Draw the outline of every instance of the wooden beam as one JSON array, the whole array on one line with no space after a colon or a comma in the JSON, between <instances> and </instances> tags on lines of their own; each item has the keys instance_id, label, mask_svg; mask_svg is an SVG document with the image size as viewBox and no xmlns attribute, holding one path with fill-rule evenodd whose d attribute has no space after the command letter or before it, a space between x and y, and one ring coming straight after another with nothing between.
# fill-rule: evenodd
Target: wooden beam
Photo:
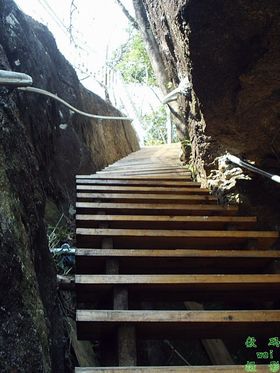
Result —
<instances>
[{"instance_id":1,"label":"wooden beam","mask_svg":"<svg viewBox=\"0 0 280 373\"><path fill-rule=\"evenodd\" d=\"M108 258L118 258L120 267L120 273L127 274L163 274L194 273L198 274L239 273L260 273L266 269L269 264L273 263L276 259L280 260L280 251L272 250L199 250L186 249L180 250L173 249L171 250L165 249L161 250L147 249L120 249L106 250L98 249L82 248L76 250L76 273L81 274L98 273L102 274L105 270L105 263ZM264 273L273 273L267 271Z\"/></svg>"},{"instance_id":2,"label":"wooden beam","mask_svg":"<svg viewBox=\"0 0 280 373\"><path fill-rule=\"evenodd\" d=\"M239 335L250 335L253 329L255 336L271 337L280 333L280 310L274 310L210 311L150 311L145 310L137 311L95 310L77 310L76 318L79 338L86 339L92 336L94 330L94 338L96 339L109 337L119 325L130 325L135 327L138 338L150 339L165 338L220 338Z\"/></svg>"},{"instance_id":3,"label":"wooden beam","mask_svg":"<svg viewBox=\"0 0 280 373\"><path fill-rule=\"evenodd\" d=\"M118 358L118 362L120 366L126 366L130 365L133 366L137 364L136 338L135 333L135 328L132 326L125 326L119 325L117 332L117 340ZM114 286L113 293L113 308L116 310L128 310L128 291L126 286ZM118 258L114 257L115 258L107 258L106 263L106 273L110 276L119 274L119 262ZM106 238L102 240L102 250L113 250L113 242L111 238ZM77 290L77 282L76 285Z\"/></svg>"},{"instance_id":4,"label":"wooden beam","mask_svg":"<svg viewBox=\"0 0 280 373\"><path fill-rule=\"evenodd\" d=\"M179 204L186 203L217 203L217 198L209 195L182 195L166 194L162 195L154 194L146 194L136 193L132 194L118 193L77 193L77 200L81 202L93 202L97 199L104 202L116 202L151 203L175 203Z\"/></svg>"},{"instance_id":5,"label":"wooden beam","mask_svg":"<svg viewBox=\"0 0 280 373\"><path fill-rule=\"evenodd\" d=\"M223 341L220 339L202 339L201 342L205 349L209 357L212 364L215 365L234 365L234 361L231 356ZM204 308L202 304L195 302L184 302L186 309L191 310L200 310L200 311L204 310Z\"/></svg>"},{"instance_id":6,"label":"wooden beam","mask_svg":"<svg viewBox=\"0 0 280 373\"><path fill-rule=\"evenodd\" d=\"M95 176L94 179L101 180L126 180L131 181L129 180L140 181L156 181L160 182L163 181L168 182L173 182L177 181L182 182L192 182L192 177L183 173L168 173L160 174L152 173L154 174L148 173L138 173L136 174L125 172L117 174L115 174L109 173L111 174L100 174Z\"/></svg>"},{"instance_id":7,"label":"wooden beam","mask_svg":"<svg viewBox=\"0 0 280 373\"><path fill-rule=\"evenodd\" d=\"M152 287L155 290L163 288L164 290L169 288L171 286L176 292L176 288L190 291L233 290L237 291L260 290L266 288L276 291L280 291L280 274L243 274L233 275L215 274L199 275L195 274L179 275L125 275L121 274L109 275L95 275L75 275L75 284L81 289L83 285L89 287L91 291L95 292L95 289L112 287L117 286L128 286L130 290L135 290L140 287L141 289L146 286L147 290Z\"/></svg>"},{"instance_id":8,"label":"wooden beam","mask_svg":"<svg viewBox=\"0 0 280 373\"><path fill-rule=\"evenodd\" d=\"M60 290L75 290L75 279L74 275L67 275L69 276L61 275L57 275L57 283Z\"/></svg>"},{"instance_id":9,"label":"wooden beam","mask_svg":"<svg viewBox=\"0 0 280 373\"><path fill-rule=\"evenodd\" d=\"M121 193L143 193L172 194L180 195L191 194L204 194L209 195L208 189L196 187L163 187L157 186L153 187L149 186L126 186L121 185L117 186L107 185L76 185L77 191L90 191L102 193L108 193L112 192Z\"/></svg>"},{"instance_id":10,"label":"wooden beam","mask_svg":"<svg viewBox=\"0 0 280 373\"><path fill-rule=\"evenodd\" d=\"M167 180L162 180L154 179L156 180L151 179L147 180L139 178L130 179L125 177L123 178L120 177L116 179L103 179L99 178L93 179L88 178L86 179L77 179L76 184L80 185L84 185L88 184L93 185L124 185L147 186L152 186L181 187L200 187L200 183L188 181L172 181L173 179L169 181Z\"/></svg>"},{"instance_id":11,"label":"wooden beam","mask_svg":"<svg viewBox=\"0 0 280 373\"><path fill-rule=\"evenodd\" d=\"M140 367L105 367L83 368L75 368L75 373L138 373L159 373L163 372L170 373L242 373L246 372L244 366L245 365L212 365L210 366L166 366L154 367L150 366ZM257 373L271 373L271 370L269 369L269 365L257 365Z\"/></svg>"},{"instance_id":12,"label":"wooden beam","mask_svg":"<svg viewBox=\"0 0 280 373\"><path fill-rule=\"evenodd\" d=\"M103 237L110 237L113 239L115 248L174 248L182 249L187 248L208 248L229 247L237 249L246 246L248 240L252 238L257 240L259 249L268 249L279 237L279 233L271 231L250 231L196 230L158 230L136 229L106 229L84 228L77 228L76 231L77 238L83 247L93 247L93 245L99 245Z\"/></svg>"},{"instance_id":13,"label":"wooden beam","mask_svg":"<svg viewBox=\"0 0 280 373\"><path fill-rule=\"evenodd\" d=\"M270 259L280 259L280 251L276 250L202 250L180 250L176 249L170 250L149 250L133 249L129 250L115 249L96 249L80 248L76 250L76 257L85 256L88 258L92 256L95 260L99 257L123 257L127 258L131 257L135 258L139 257L143 257L149 260L152 258L165 258L168 260L174 258L180 261L185 257L192 259L196 258L203 258L204 261L208 258L224 258L227 260L231 260L234 258L247 259L251 260L255 258L260 258L261 260Z\"/></svg>"},{"instance_id":14,"label":"wooden beam","mask_svg":"<svg viewBox=\"0 0 280 373\"><path fill-rule=\"evenodd\" d=\"M234 275L215 274L199 275L195 274L181 275L134 275L95 275L76 275L75 280L78 299L82 302L89 302L94 299L99 295L103 295L112 292L115 287L120 288L125 287L129 294L130 300L135 300L140 299L144 301L150 300L157 301L163 301L169 298L169 301L206 300L219 300L223 299L238 300L253 300L257 297L261 300L273 298L280 290L280 275L275 274L255 275L242 274Z\"/></svg>"},{"instance_id":15,"label":"wooden beam","mask_svg":"<svg viewBox=\"0 0 280 373\"><path fill-rule=\"evenodd\" d=\"M109 228L116 229L124 228L131 229L174 229L179 230L208 229L206 230L215 229L228 229L229 225L239 229L250 229L256 224L256 217L225 216L177 216L163 215L159 216L145 215L110 215L78 214L76 217L76 226L79 228L97 228L100 223L107 223Z\"/></svg>"},{"instance_id":16,"label":"wooden beam","mask_svg":"<svg viewBox=\"0 0 280 373\"><path fill-rule=\"evenodd\" d=\"M139 204L135 203L105 203L77 202L76 205L78 215L81 213L85 214L97 212L99 210L104 210L107 214L110 213L122 214L129 215L127 214L135 215L139 214L162 215L209 215L234 215L238 212L238 208L234 206L230 206L226 207L216 205L194 204L183 204L179 205L173 204L159 204L153 203L147 204L143 203Z\"/></svg>"},{"instance_id":17,"label":"wooden beam","mask_svg":"<svg viewBox=\"0 0 280 373\"><path fill-rule=\"evenodd\" d=\"M137 167L129 169L124 167L120 167L117 169L112 170L108 169L105 169L101 171L95 172L97 173L93 175L102 175L106 176L108 174L112 175L117 174L129 174L134 175L155 174L159 174L157 175L164 174L174 174L174 176L178 175L183 174L187 176L191 176L191 172L190 172L183 168L172 169L172 168L168 169L168 168L159 169L155 168L142 168Z\"/></svg>"},{"instance_id":18,"label":"wooden beam","mask_svg":"<svg viewBox=\"0 0 280 373\"><path fill-rule=\"evenodd\" d=\"M118 165L114 164L105 168L101 171L99 172L106 171L117 171L128 170L137 171L135 170L144 171L181 171L188 172L190 173L188 169L186 167L169 165L152 164L146 163L144 165L138 162L137 164L137 162L131 165L127 163L126 165Z\"/></svg>"}]
</instances>

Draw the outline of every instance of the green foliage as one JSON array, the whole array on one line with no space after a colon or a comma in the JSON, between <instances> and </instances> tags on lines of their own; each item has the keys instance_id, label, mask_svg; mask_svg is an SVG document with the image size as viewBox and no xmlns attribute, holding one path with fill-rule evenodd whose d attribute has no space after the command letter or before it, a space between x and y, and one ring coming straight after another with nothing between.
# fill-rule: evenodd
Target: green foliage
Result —
<instances>
[{"instance_id":1,"label":"green foliage","mask_svg":"<svg viewBox=\"0 0 280 373\"><path fill-rule=\"evenodd\" d=\"M144 140L144 144L147 145L152 145L165 144L167 141L167 128L166 130L167 116L166 111L164 107L160 107L158 110L153 112L153 113L145 115L144 118L143 127L146 132L146 135Z\"/></svg>"},{"instance_id":2,"label":"green foliage","mask_svg":"<svg viewBox=\"0 0 280 373\"><path fill-rule=\"evenodd\" d=\"M130 83L138 83L152 85L152 86L156 85L156 81L152 67L147 53L142 39L139 32L133 34L127 44L122 46L115 54L112 59L111 64L115 68L121 73L123 77L125 82ZM120 52L121 56L117 56Z\"/></svg>"},{"instance_id":3,"label":"green foliage","mask_svg":"<svg viewBox=\"0 0 280 373\"><path fill-rule=\"evenodd\" d=\"M48 226L48 234L49 248L52 249L56 247L60 247L62 243L71 241L73 238L73 232L72 232L70 227L66 224L61 224L61 220L58 225L54 226Z\"/></svg>"}]
</instances>

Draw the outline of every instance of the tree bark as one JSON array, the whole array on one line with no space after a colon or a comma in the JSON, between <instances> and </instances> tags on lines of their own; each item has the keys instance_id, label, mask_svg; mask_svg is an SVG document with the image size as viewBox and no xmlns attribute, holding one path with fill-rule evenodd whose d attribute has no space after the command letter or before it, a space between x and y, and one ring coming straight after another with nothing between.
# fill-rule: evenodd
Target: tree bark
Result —
<instances>
[{"instance_id":1,"label":"tree bark","mask_svg":"<svg viewBox=\"0 0 280 373\"><path fill-rule=\"evenodd\" d=\"M115 0L121 7L124 13L137 30L140 32L152 66L157 82L164 96L169 92L167 87L170 80L164 64L158 44L151 28L150 20L149 20L145 6L145 0L133 0L133 4L135 12L135 19L131 17L129 13L120 0ZM178 104L175 102L168 104L170 110L175 124L180 138L186 138L182 133L181 129L183 121L179 114L177 114L178 110ZM135 22L137 23L137 27L135 26ZM168 131L171 131L170 127Z\"/></svg>"},{"instance_id":2,"label":"tree bark","mask_svg":"<svg viewBox=\"0 0 280 373\"><path fill-rule=\"evenodd\" d=\"M136 29L141 33L144 43L146 49L153 69L158 83L164 95L167 93L167 84L169 80L160 52L158 45L151 29L151 27L143 1L144 0L133 0L133 5L135 11L136 19L133 18L120 0L115 0L117 4L121 7L122 11L134 27Z\"/></svg>"},{"instance_id":3,"label":"tree bark","mask_svg":"<svg viewBox=\"0 0 280 373\"><path fill-rule=\"evenodd\" d=\"M164 94L168 93L167 92L167 84L169 80L168 74L167 74L165 66L161 56L159 48L153 33L151 27L143 1L144 0L133 0L134 10L135 8L135 13L140 32L143 38L145 46L151 62L156 78L161 89Z\"/></svg>"}]
</instances>

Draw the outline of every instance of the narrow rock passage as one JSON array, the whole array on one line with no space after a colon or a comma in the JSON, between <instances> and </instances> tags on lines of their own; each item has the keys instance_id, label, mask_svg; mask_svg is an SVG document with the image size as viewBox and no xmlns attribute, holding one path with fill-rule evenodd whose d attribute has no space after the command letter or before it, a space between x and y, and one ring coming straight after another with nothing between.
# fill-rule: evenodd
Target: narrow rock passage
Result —
<instances>
[{"instance_id":1,"label":"narrow rock passage","mask_svg":"<svg viewBox=\"0 0 280 373\"><path fill-rule=\"evenodd\" d=\"M274 308L273 302L280 289L280 274L273 273L273 262L280 258L280 253L272 248L278 237L278 232L254 230L255 218L238 215L238 206L223 207L198 184L192 181L190 172L179 163L179 146L174 145L146 147L134 153L93 175L77 175L77 242L76 259L77 325L78 339L100 340L116 347L107 352L116 356L119 367L90 367L76 368L76 373L108 372L244 372L244 365L222 365L198 367L137 367L138 341L144 339L197 338L205 339L244 336L244 342L249 334L269 338L280 334L280 311ZM142 302L184 302L188 310L158 310L135 308ZM196 309L190 309L193 301L201 303L208 301L219 301L225 306L221 309L207 310L201 306ZM258 372L269 372L268 365L258 365ZM220 349L224 348L221 340Z\"/></svg>"}]
</instances>

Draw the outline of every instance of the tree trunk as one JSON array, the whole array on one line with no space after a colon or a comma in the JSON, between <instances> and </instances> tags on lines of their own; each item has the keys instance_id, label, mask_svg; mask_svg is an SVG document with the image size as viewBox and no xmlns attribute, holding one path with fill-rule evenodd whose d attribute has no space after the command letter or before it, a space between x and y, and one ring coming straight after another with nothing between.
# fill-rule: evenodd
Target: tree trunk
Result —
<instances>
[{"instance_id":1,"label":"tree trunk","mask_svg":"<svg viewBox=\"0 0 280 373\"><path fill-rule=\"evenodd\" d=\"M142 37L158 84L164 96L168 94L168 83L170 80L164 64L158 44L152 30L145 6L145 0L132 0L135 12L135 18L132 17L124 6L121 0L115 0L120 5L122 10L134 27L140 32ZM179 110L177 101L167 104L172 114L172 118L176 127L178 135L180 139L184 139L185 137L184 131L181 131L183 127L185 130L185 123L184 119L180 117ZM169 127L169 139L171 130ZM136 27L135 22L137 25Z\"/></svg>"},{"instance_id":2,"label":"tree trunk","mask_svg":"<svg viewBox=\"0 0 280 373\"><path fill-rule=\"evenodd\" d=\"M158 45L151 29L150 21L149 21L145 7L142 0L133 0L133 3L135 11L136 19L139 27L139 31L140 31L144 41L145 46L151 62L156 78L161 89L164 94L168 93L167 92L167 84L169 80L168 74L167 74L164 63L162 59Z\"/></svg>"},{"instance_id":3,"label":"tree trunk","mask_svg":"<svg viewBox=\"0 0 280 373\"><path fill-rule=\"evenodd\" d=\"M125 16L126 16L135 29L139 30L139 27L137 21L131 16L129 12L123 4L121 0L115 0L115 1L120 7Z\"/></svg>"}]
</instances>

